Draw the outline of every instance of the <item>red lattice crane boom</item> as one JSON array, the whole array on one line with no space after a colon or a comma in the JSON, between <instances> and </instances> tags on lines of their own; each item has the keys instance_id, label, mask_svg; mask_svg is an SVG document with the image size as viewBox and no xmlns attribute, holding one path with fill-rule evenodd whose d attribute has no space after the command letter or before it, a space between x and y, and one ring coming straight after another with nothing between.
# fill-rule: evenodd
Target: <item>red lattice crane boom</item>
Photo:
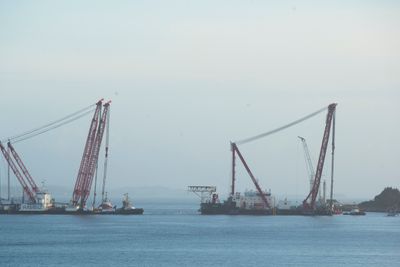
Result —
<instances>
[{"instance_id":1,"label":"red lattice crane boom","mask_svg":"<svg viewBox=\"0 0 400 267\"><path fill-rule=\"evenodd\" d=\"M10 155L8 152L0 142L0 149L13 172L17 178L23 189L24 193L28 196L30 201L33 203L37 202L36 201L35 195L29 187L24 178L21 174L14 162L10 156Z\"/></svg>"},{"instance_id":2,"label":"red lattice crane boom","mask_svg":"<svg viewBox=\"0 0 400 267\"><path fill-rule=\"evenodd\" d=\"M239 158L242 162L245 168L252 180L260 196L264 202L266 206L266 207L270 208L271 207L266 197L264 192L262 190L257 181L246 162L238 148L236 144L235 143L231 143L232 157L232 195L234 194L235 176L235 152L239 157Z\"/></svg>"},{"instance_id":3,"label":"red lattice crane boom","mask_svg":"<svg viewBox=\"0 0 400 267\"><path fill-rule=\"evenodd\" d=\"M94 143L92 155L89 162L88 169L84 178L84 180L81 201L81 207L84 206L89 196L94 175L99 157L99 153L101 145L105 130L105 127L108 122L107 119L111 101L104 104L104 108L99 124L98 131L97 131Z\"/></svg>"},{"instance_id":4,"label":"red lattice crane boom","mask_svg":"<svg viewBox=\"0 0 400 267\"><path fill-rule=\"evenodd\" d=\"M22 171L27 180L31 187L33 192L35 193L39 192L39 189L34 180L30 174L26 167L19 156L10 142L8 142L8 146L15 160Z\"/></svg>"},{"instance_id":5,"label":"red lattice crane boom","mask_svg":"<svg viewBox=\"0 0 400 267\"><path fill-rule=\"evenodd\" d=\"M96 134L102 107L102 103L103 99L102 99L96 103L96 107L95 112L90 125L89 131L86 142L80 166L73 193L72 202L73 205L76 206L80 203L82 203L83 192L84 188L85 178L89 169L90 160L92 156ZM83 209L83 205L79 208Z\"/></svg>"},{"instance_id":6,"label":"red lattice crane boom","mask_svg":"<svg viewBox=\"0 0 400 267\"><path fill-rule=\"evenodd\" d=\"M310 192L306 198L303 202L304 208L310 210L316 210L316 201L318 193L320 186L320 182L324 165L325 158L327 150L329 139L332 122L336 109L337 104L333 103L328 106L328 113L326 119L326 123L323 137L321 146L320 153L315 174L314 183L312 188ZM310 202L308 203L308 199Z\"/></svg>"}]
</instances>

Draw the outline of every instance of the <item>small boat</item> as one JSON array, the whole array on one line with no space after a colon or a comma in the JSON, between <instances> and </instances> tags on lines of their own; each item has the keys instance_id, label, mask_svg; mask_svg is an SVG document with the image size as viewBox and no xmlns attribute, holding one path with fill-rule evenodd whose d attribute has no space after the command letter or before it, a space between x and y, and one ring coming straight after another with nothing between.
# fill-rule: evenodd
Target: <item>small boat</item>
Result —
<instances>
[{"instance_id":1,"label":"small boat","mask_svg":"<svg viewBox=\"0 0 400 267\"><path fill-rule=\"evenodd\" d=\"M386 216L390 217L394 217L399 215L399 213L393 210L391 210L391 212L390 210Z\"/></svg>"},{"instance_id":2,"label":"small boat","mask_svg":"<svg viewBox=\"0 0 400 267\"><path fill-rule=\"evenodd\" d=\"M123 204L122 208L116 209L115 214L130 215L139 215L143 214L144 210L141 208L135 208L132 204L128 196L128 193L125 194L122 202Z\"/></svg>"},{"instance_id":3,"label":"small boat","mask_svg":"<svg viewBox=\"0 0 400 267\"><path fill-rule=\"evenodd\" d=\"M95 212L97 213L106 214L113 214L115 212L116 208L117 207L113 206L112 202L108 199L107 192L105 193L105 197L102 202L98 208Z\"/></svg>"},{"instance_id":4,"label":"small boat","mask_svg":"<svg viewBox=\"0 0 400 267\"><path fill-rule=\"evenodd\" d=\"M349 212L344 212L343 215L358 215L356 216L362 215L366 215L366 213L365 212L358 209L359 208L354 208L356 209L353 209Z\"/></svg>"}]
</instances>

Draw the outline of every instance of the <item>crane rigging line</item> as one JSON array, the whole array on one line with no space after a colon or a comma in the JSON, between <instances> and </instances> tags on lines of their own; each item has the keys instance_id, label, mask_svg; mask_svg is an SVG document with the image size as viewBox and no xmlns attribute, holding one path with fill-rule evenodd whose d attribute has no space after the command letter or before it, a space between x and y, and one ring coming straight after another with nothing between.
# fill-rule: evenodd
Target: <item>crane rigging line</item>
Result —
<instances>
[{"instance_id":1,"label":"crane rigging line","mask_svg":"<svg viewBox=\"0 0 400 267\"><path fill-rule=\"evenodd\" d=\"M329 107L325 107L312 113L308 115L290 123L275 129L258 135L248 138L240 140L236 142L234 142L238 145L245 144L262 138L281 131L295 125L300 123L310 118L315 116L324 111Z\"/></svg>"},{"instance_id":2,"label":"crane rigging line","mask_svg":"<svg viewBox=\"0 0 400 267\"><path fill-rule=\"evenodd\" d=\"M16 143L33 137L54 129L74 121L82 117L87 115L93 111L94 110L94 106L93 104L89 106L56 120L41 126L22 133L17 135L12 136L7 138L5 138L0 142L12 141L12 143Z\"/></svg>"},{"instance_id":3,"label":"crane rigging line","mask_svg":"<svg viewBox=\"0 0 400 267\"><path fill-rule=\"evenodd\" d=\"M90 114L95 110L93 109L88 111L87 111L84 113L63 122L55 125L49 128L44 128L40 131L37 131L37 132L30 135L25 135L24 137L18 138L13 139L13 142L11 143L18 143L23 141L34 137L42 134L60 127L70 123L74 121Z\"/></svg>"}]
</instances>

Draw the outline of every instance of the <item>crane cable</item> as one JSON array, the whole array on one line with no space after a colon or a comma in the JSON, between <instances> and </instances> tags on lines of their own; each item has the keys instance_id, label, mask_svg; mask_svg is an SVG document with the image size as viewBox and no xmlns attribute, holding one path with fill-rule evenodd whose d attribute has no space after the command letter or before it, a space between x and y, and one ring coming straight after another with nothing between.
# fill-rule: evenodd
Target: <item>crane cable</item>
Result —
<instances>
[{"instance_id":1,"label":"crane cable","mask_svg":"<svg viewBox=\"0 0 400 267\"><path fill-rule=\"evenodd\" d=\"M308 115L290 123L275 129L258 135L248 138L237 141L236 144L239 145L251 142L262 138L281 131L295 125L300 123L310 118L315 116L324 111L329 107L325 107L312 113Z\"/></svg>"},{"instance_id":2,"label":"crane cable","mask_svg":"<svg viewBox=\"0 0 400 267\"><path fill-rule=\"evenodd\" d=\"M7 138L4 138L2 142L11 141L13 142L11 143L16 143L32 138L36 136L47 132L51 130L55 129L72 122L89 114L93 112L94 109L93 104L89 106L79 110L73 113L63 117L59 119L44 125L30 130L17 135L12 136Z\"/></svg>"}]
</instances>

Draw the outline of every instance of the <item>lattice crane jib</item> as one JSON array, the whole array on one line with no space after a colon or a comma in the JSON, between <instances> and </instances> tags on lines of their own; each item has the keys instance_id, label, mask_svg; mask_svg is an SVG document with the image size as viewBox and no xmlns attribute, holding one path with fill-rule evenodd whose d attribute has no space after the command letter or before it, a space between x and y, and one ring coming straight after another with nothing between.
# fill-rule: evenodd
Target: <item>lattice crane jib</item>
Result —
<instances>
[{"instance_id":1,"label":"lattice crane jib","mask_svg":"<svg viewBox=\"0 0 400 267\"><path fill-rule=\"evenodd\" d=\"M271 206L260 186L253 174L244 158L235 143L231 143L231 148L234 154L233 153L232 162L232 169L234 174L234 163L235 165L234 155L237 154L242 163L249 175L262 199L266 206L266 207L270 208ZM232 180L232 191L234 188L235 177L233 175Z\"/></svg>"},{"instance_id":2,"label":"lattice crane jib","mask_svg":"<svg viewBox=\"0 0 400 267\"><path fill-rule=\"evenodd\" d=\"M9 143L7 144L10 150L12 155L20 168L21 169L23 174L28 182L33 192L35 193L39 192L39 189L34 180L27 169L22 160L18 154L15 150L10 141Z\"/></svg>"},{"instance_id":3,"label":"lattice crane jib","mask_svg":"<svg viewBox=\"0 0 400 267\"><path fill-rule=\"evenodd\" d=\"M0 149L2 152L8 164L17 178L17 179L21 185L25 194L27 195L31 203L36 203L35 193L30 189L24 178L18 169L17 165L15 164L7 150L4 147L0 142Z\"/></svg>"},{"instance_id":4,"label":"lattice crane jib","mask_svg":"<svg viewBox=\"0 0 400 267\"><path fill-rule=\"evenodd\" d=\"M315 210L316 208L316 201L321 178L325 160L331 129L332 123L332 119L333 119L337 104L333 103L328 106L328 113L326 117L326 122L322 142L319 157L315 174L314 183L312 188L310 192L306 198L303 202L303 206L308 209ZM310 203L306 202L310 199Z\"/></svg>"},{"instance_id":5,"label":"lattice crane jib","mask_svg":"<svg viewBox=\"0 0 400 267\"><path fill-rule=\"evenodd\" d=\"M87 137L83 154L74 188L72 199L72 202L75 206L79 204L82 197L83 192L84 178L87 174L88 170L89 162L92 155L94 146L94 142L100 115L101 114L102 104L103 99L102 99L96 103L96 107L95 112L91 121L89 132Z\"/></svg>"},{"instance_id":6,"label":"lattice crane jib","mask_svg":"<svg viewBox=\"0 0 400 267\"><path fill-rule=\"evenodd\" d=\"M90 193L93 179L99 156L100 149L106 126L107 122L109 108L110 106L110 102L108 102L104 105L104 109L99 123L94 142L93 151L92 155L89 162L88 170L84 179L81 202L81 208L85 205Z\"/></svg>"}]
</instances>

